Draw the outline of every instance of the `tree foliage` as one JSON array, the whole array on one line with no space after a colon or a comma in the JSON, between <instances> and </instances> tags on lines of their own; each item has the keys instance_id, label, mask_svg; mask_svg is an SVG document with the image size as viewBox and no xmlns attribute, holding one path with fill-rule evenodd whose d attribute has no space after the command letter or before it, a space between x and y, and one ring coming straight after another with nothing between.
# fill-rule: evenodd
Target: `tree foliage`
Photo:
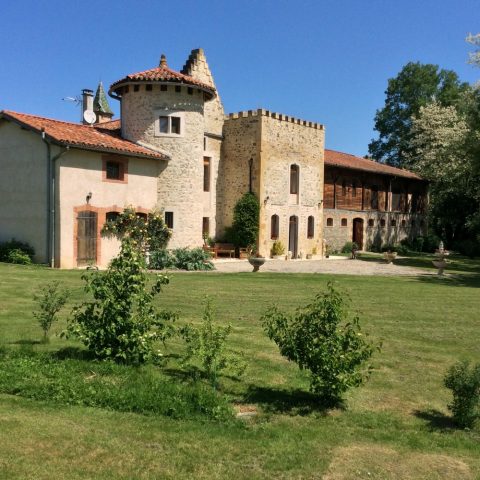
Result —
<instances>
[{"instance_id":1,"label":"tree foliage","mask_svg":"<svg viewBox=\"0 0 480 480\"><path fill-rule=\"evenodd\" d=\"M138 247L138 241L127 235L122 240L121 250L118 256L113 259L108 269L104 272L85 273L81 278L86 282L85 291L94 297L74 309L74 314L68 325L67 334L78 337L98 359L112 359L116 361L128 363L140 363L162 354L154 350L158 341L165 341L173 332L171 321L175 319L173 312L157 311L153 303L154 298L169 281L167 276L157 275L152 285L148 286L148 279L145 270L145 261L143 253Z\"/></svg>"},{"instance_id":2,"label":"tree foliage","mask_svg":"<svg viewBox=\"0 0 480 480\"><path fill-rule=\"evenodd\" d=\"M364 365L373 354L374 346L366 340L360 329L359 319L356 315L350 322L345 322L347 315L347 303L343 296L329 283L326 291L317 295L312 303L303 308L298 309L295 314L291 315L282 312L275 306L270 308L261 319L266 333L278 346L282 355L298 364L300 370L309 370L311 391L330 403L337 403L350 387L359 386L368 377L371 367Z\"/></svg>"},{"instance_id":3,"label":"tree foliage","mask_svg":"<svg viewBox=\"0 0 480 480\"><path fill-rule=\"evenodd\" d=\"M397 76L388 80L386 95L385 106L376 112L375 121L375 129L379 134L378 139L372 140L369 146L369 152L374 159L395 166L408 167L412 165L406 157L410 150L412 116L418 115L420 108L435 100L441 106L457 105L463 92L468 88L467 84L460 82L456 73L450 70L439 69L438 65L415 63L411 62L404 66Z\"/></svg>"},{"instance_id":4,"label":"tree foliage","mask_svg":"<svg viewBox=\"0 0 480 480\"><path fill-rule=\"evenodd\" d=\"M235 244L241 247L247 247L251 246L255 247L258 239L259 225L259 217L260 207L259 202L255 194L250 192L243 195L241 199L237 203L234 208L233 222L232 227L233 238Z\"/></svg>"},{"instance_id":5,"label":"tree foliage","mask_svg":"<svg viewBox=\"0 0 480 480\"><path fill-rule=\"evenodd\" d=\"M154 211L149 213L145 216L138 214L132 207L128 207L114 219L107 221L102 229L102 235L106 237L115 237L121 240L126 236L133 240L138 247L143 250L155 251L166 247L171 236L171 232L166 226L163 220L163 217L160 212Z\"/></svg>"}]
</instances>

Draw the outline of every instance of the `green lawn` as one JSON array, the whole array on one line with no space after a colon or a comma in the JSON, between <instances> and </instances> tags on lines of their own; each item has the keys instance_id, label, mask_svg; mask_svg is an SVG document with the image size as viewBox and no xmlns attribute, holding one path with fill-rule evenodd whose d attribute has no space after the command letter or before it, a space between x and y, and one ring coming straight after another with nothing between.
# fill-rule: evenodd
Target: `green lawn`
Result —
<instances>
[{"instance_id":1,"label":"green lawn","mask_svg":"<svg viewBox=\"0 0 480 480\"><path fill-rule=\"evenodd\" d=\"M455 274L447 278L333 276L313 274L258 274L176 273L158 301L160 305L178 310L182 321L196 321L201 317L203 296L208 293L217 304L217 321L233 323L232 345L246 352L249 365L245 375L240 381L223 377L220 390L231 402L255 406L260 414L249 421L225 422L197 418L177 420L161 416L116 412L105 409L36 401L17 396L0 394L0 479L54 479L58 478L139 479L187 478L214 479L290 478L363 479L480 479L480 430L463 431L453 428L446 406L450 399L449 392L441 385L444 372L456 359L467 358L479 361L480 319L480 266L478 262L460 259L454 270ZM363 327L374 341L383 343L382 351L374 356L375 371L369 382L347 394L345 410L324 411L314 408L308 392L308 382L296 367L280 357L276 347L262 332L259 317L273 301L288 310L307 303L330 279L352 298L352 310L359 313ZM33 307L32 294L40 285L55 279L72 290L69 308L82 297L81 272L48 270L40 267L23 267L0 264L0 343L12 349L31 344L33 349L55 351L73 344L54 335L49 345L38 344L41 332L31 315ZM164 374L175 376L178 372L174 358ZM169 352L173 358L178 351L174 342ZM58 333L64 326L63 320L53 328Z\"/></svg>"}]
</instances>

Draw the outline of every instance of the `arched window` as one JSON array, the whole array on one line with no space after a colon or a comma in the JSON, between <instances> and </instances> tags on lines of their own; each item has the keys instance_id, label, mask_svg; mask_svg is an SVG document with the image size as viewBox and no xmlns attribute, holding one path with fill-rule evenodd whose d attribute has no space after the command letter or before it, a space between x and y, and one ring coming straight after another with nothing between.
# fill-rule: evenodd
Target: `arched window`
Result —
<instances>
[{"instance_id":1,"label":"arched window","mask_svg":"<svg viewBox=\"0 0 480 480\"><path fill-rule=\"evenodd\" d=\"M314 237L314 232L315 228L314 223L314 218L313 216L309 216L308 218L307 231L307 238L311 239L312 238Z\"/></svg>"},{"instance_id":2,"label":"arched window","mask_svg":"<svg viewBox=\"0 0 480 480\"><path fill-rule=\"evenodd\" d=\"M275 214L271 216L271 239L274 240L278 239L279 235L279 216Z\"/></svg>"},{"instance_id":3,"label":"arched window","mask_svg":"<svg viewBox=\"0 0 480 480\"><path fill-rule=\"evenodd\" d=\"M396 219L392 219L391 222L391 226L396 226Z\"/></svg>"},{"instance_id":4,"label":"arched window","mask_svg":"<svg viewBox=\"0 0 480 480\"><path fill-rule=\"evenodd\" d=\"M346 227L348 223L347 224L347 220L346 218L342 218L341 221L341 225L342 227Z\"/></svg>"},{"instance_id":5,"label":"arched window","mask_svg":"<svg viewBox=\"0 0 480 480\"><path fill-rule=\"evenodd\" d=\"M298 194L299 190L299 166L297 165L291 165L290 168L290 194Z\"/></svg>"},{"instance_id":6,"label":"arched window","mask_svg":"<svg viewBox=\"0 0 480 480\"><path fill-rule=\"evenodd\" d=\"M327 227L333 227L333 218L327 218Z\"/></svg>"}]
</instances>

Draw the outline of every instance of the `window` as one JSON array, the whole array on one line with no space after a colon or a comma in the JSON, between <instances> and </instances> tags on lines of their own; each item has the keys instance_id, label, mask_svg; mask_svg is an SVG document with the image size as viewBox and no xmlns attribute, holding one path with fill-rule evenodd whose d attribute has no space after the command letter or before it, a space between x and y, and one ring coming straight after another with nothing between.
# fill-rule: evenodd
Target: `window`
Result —
<instances>
[{"instance_id":1,"label":"window","mask_svg":"<svg viewBox=\"0 0 480 480\"><path fill-rule=\"evenodd\" d=\"M333 227L333 218L327 218L327 227Z\"/></svg>"},{"instance_id":2,"label":"window","mask_svg":"<svg viewBox=\"0 0 480 480\"><path fill-rule=\"evenodd\" d=\"M406 221L404 218L401 222L401 224L402 228L406 228Z\"/></svg>"},{"instance_id":3,"label":"window","mask_svg":"<svg viewBox=\"0 0 480 480\"><path fill-rule=\"evenodd\" d=\"M111 161L107 161L106 166L106 177L107 179L120 180L121 178L121 166L119 162Z\"/></svg>"},{"instance_id":4,"label":"window","mask_svg":"<svg viewBox=\"0 0 480 480\"><path fill-rule=\"evenodd\" d=\"M347 224L347 220L346 218L342 218L341 221L341 225L342 227L346 227L348 223Z\"/></svg>"},{"instance_id":5,"label":"window","mask_svg":"<svg viewBox=\"0 0 480 480\"><path fill-rule=\"evenodd\" d=\"M146 87L146 91L152 91L152 86L151 84L147 84Z\"/></svg>"},{"instance_id":6,"label":"window","mask_svg":"<svg viewBox=\"0 0 480 480\"><path fill-rule=\"evenodd\" d=\"M158 133L162 135L182 135L182 117L179 115L170 115L162 114L164 115L159 115L158 120Z\"/></svg>"},{"instance_id":7,"label":"window","mask_svg":"<svg viewBox=\"0 0 480 480\"><path fill-rule=\"evenodd\" d=\"M314 238L314 233L315 227L314 222L314 218L313 216L309 216L308 218L307 229L307 238L312 239L310 238Z\"/></svg>"},{"instance_id":8,"label":"window","mask_svg":"<svg viewBox=\"0 0 480 480\"><path fill-rule=\"evenodd\" d=\"M396 226L396 219L392 219L391 222L391 226Z\"/></svg>"},{"instance_id":9,"label":"window","mask_svg":"<svg viewBox=\"0 0 480 480\"><path fill-rule=\"evenodd\" d=\"M346 181L343 181L342 184L342 196L346 196L347 192Z\"/></svg>"},{"instance_id":10,"label":"window","mask_svg":"<svg viewBox=\"0 0 480 480\"><path fill-rule=\"evenodd\" d=\"M136 214L137 217L142 219L146 221L147 221L148 217L148 215L146 213L138 212Z\"/></svg>"},{"instance_id":11,"label":"window","mask_svg":"<svg viewBox=\"0 0 480 480\"><path fill-rule=\"evenodd\" d=\"M193 93L193 88L189 87L187 89L187 93L190 95L194 94Z\"/></svg>"},{"instance_id":12,"label":"window","mask_svg":"<svg viewBox=\"0 0 480 480\"><path fill-rule=\"evenodd\" d=\"M166 91L168 90L168 86L166 85L161 85L160 88L161 91Z\"/></svg>"},{"instance_id":13,"label":"window","mask_svg":"<svg viewBox=\"0 0 480 480\"><path fill-rule=\"evenodd\" d=\"M175 92L180 93L181 91L181 86L175 86Z\"/></svg>"},{"instance_id":14,"label":"window","mask_svg":"<svg viewBox=\"0 0 480 480\"><path fill-rule=\"evenodd\" d=\"M106 220L107 222L111 221L115 221L118 218L119 214L118 212L113 211L111 212L107 212L106 215Z\"/></svg>"},{"instance_id":15,"label":"window","mask_svg":"<svg viewBox=\"0 0 480 480\"><path fill-rule=\"evenodd\" d=\"M204 136L203 147L204 151L208 150L207 149L207 138L208 137Z\"/></svg>"},{"instance_id":16,"label":"window","mask_svg":"<svg viewBox=\"0 0 480 480\"><path fill-rule=\"evenodd\" d=\"M356 197L357 195L357 187L356 183L353 183L352 186L352 197Z\"/></svg>"},{"instance_id":17,"label":"window","mask_svg":"<svg viewBox=\"0 0 480 480\"><path fill-rule=\"evenodd\" d=\"M127 183L128 173L128 159L117 156L113 156L103 155L102 158L102 181L108 182L119 183Z\"/></svg>"},{"instance_id":18,"label":"window","mask_svg":"<svg viewBox=\"0 0 480 480\"><path fill-rule=\"evenodd\" d=\"M374 219L369 219L368 221L368 225L369 227L373 227L374 225Z\"/></svg>"},{"instance_id":19,"label":"window","mask_svg":"<svg viewBox=\"0 0 480 480\"><path fill-rule=\"evenodd\" d=\"M203 187L203 192L208 192L210 191L210 187L211 165L211 159L207 157L204 157L203 161L204 165Z\"/></svg>"},{"instance_id":20,"label":"window","mask_svg":"<svg viewBox=\"0 0 480 480\"><path fill-rule=\"evenodd\" d=\"M297 165L291 165L290 170L290 194L298 194L299 190L299 166Z\"/></svg>"},{"instance_id":21,"label":"window","mask_svg":"<svg viewBox=\"0 0 480 480\"><path fill-rule=\"evenodd\" d=\"M174 216L173 212L165 212L165 222L166 226L170 229L173 229L174 227Z\"/></svg>"},{"instance_id":22,"label":"window","mask_svg":"<svg viewBox=\"0 0 480 480\"><path fill-rule=\"evenodd\" d=\"M138 92L139 90L139 85L137 84L135 85L134 86L134 92Z\"/></svg>"},{"instance_id":23,"label":"window","mask_svg":"<svg viewBox=\"0 0 480 480\"><path fill-rule=\"evenodd\" d=\"M202 236L204 239L209 237L210 229L209 217L203 217L202 220Z\"/></svg>"},{"instance_id":24,"label":"window","mask_svg":"<svg viewBox=\"0 0 480 480\"><path fill-rule=\"evenodd\" d=\"M380 225L381 227L385 227L386 223L385 219L382 218L380 221Z\"/></svg>"},{"instance_id":25,"label":"window","mask_svg":"<svg viewBox=\"0 0 480 480\"><path fill-rule=\"evenodd\" d=\"M271 216L271 239L274 240L278 239L279 235L279 216L275 214Z\"/></svg>"}]
</instances>

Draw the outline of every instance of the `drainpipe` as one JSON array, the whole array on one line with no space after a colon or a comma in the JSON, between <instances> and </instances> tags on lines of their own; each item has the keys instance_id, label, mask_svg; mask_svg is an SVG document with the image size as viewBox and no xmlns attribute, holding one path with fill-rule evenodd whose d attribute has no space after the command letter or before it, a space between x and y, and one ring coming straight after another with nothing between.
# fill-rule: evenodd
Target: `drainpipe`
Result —
<instances>
[{"instance_id":1,"label":"drainpipe","mask_svg":"<svg viewBox=\"0 0 480 480\"><path fill-rule=\"evenodd\" d=\"M69 146L67 146L54 157L51 156L51 142L46 137L45 130L42 128L41 136L47 147L47 171L48 179L47 196L48 194L47 203L47 256L51 268L55 268L55 235L56 231L55 226L55 191L56 175L55 162L69 150Z\"/></svg>"}]
</instances>

